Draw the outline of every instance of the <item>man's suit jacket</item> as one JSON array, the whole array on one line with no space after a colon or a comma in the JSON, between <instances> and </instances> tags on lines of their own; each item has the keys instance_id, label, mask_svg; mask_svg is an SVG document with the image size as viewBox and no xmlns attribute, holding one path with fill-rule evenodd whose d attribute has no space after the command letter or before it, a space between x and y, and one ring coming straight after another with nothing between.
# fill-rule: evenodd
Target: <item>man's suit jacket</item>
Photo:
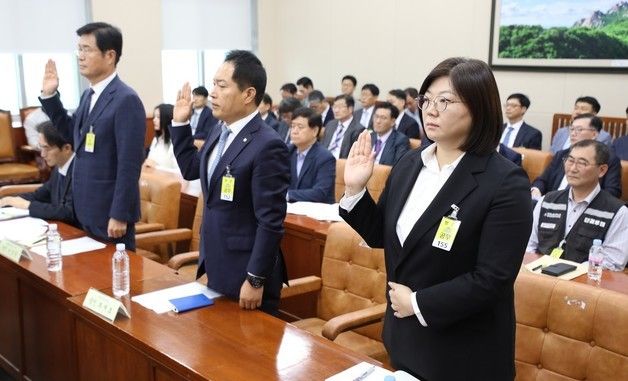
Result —
<instances>
[{"instance_id":1,"label":"man's suit jacket","mask_svg":"<svg viewBox=\"0 0 628 381\"><path fill-rule=\"evenodd\" d=\"M569 149L565 149L555 154L550 164L540 176L532 182L532 187L538 188L543 195L548 192L557 190L561 183L565 175L563 159L569 154ZM600 187L615 197L620 198L622 189L621 184L621 163L615 154L611 151L609 159L608 170L606 174L600 179Z\"/></svg>"},{"instance_id":2,"label":"man's suit jacket","mask_svg":"<svg viewBox=\"0 0 628 381\"><path fill-rule=\"evenodd\" d=\"M393 129L384 146L379 162L379 164L394 166L399 159L410 149L409 142L409 138L403 134ZM377 135L374 131L371 135L372 148L374 147L377 139Z\"/></svg>"},{"instance_id":3,"label":"man's suit jacket","mask_svg":"<svg viewBox=\"0 0 628 381\"><path fill-rule=\"evenodd\" d=\"M212 112L209 107L205 106L201 112L198 121L196 131L195 129L194 139L198 139L202 140L206 139L207 136L211 129L218 124L218 120L214 117Z\"/></svg>"},{"instance_id":4,"label":"man's suit jacket","mask_svg":"<svg viewBox=\"0 0 628 381\"><path fill-rule=\"evenodd\" d=\"M286 192L290 183L290 165L287 147L272 129L265 124L258 113L240 132L224 152L213 173L208 185L207 176L209 156L219 140L220 129L213 129L199 152L195 149L189 126L171 127L175 154L183 176L187 180L200 179L204 200L203 217L200 235L200 252L198 276L207 273L209 287L231 298L237 299L248 272L266 278L264 290L262 309L269 311L276 309L285 269L279 247L283 234L283 223L286 213ZM228 171L235 179L233 201L221 200L221 179Z\"/></svg>"},{"instance_id":5,"label":"man's suit jacket","mask_svg":"<svg viewBox=\"0 0 628 381\"><path fill-rule=\"evenodd\" d=\"M621 160L628 160L628 136L623 136L616 139L615 140L613 144L613 149L615 153L616 156Z\"/></svg>"},{"instance_id":6,"label":"man's suit jacket","mask_svg":"<svg viewBox=\"0 0 628 381\"><path fill-rule=\"evenodd\" d=\"M563 147L569 138L570 133L568 127L560 127L556 132L552 140L550 149L553 154L555 154L563 149ZM612 138L609 133L602 129L598 135L596 140L606 144L610 147L612 146Z\"/></svg>"},{"instance_id":7,"label":"man's suit jacket","mask_svg":"<svg viewBox=\"0 0 628 381\"><path fill-rule=\"evenodd\" d=\"M399 124L396 128L397 131L404 134L409 138L420 139L420 135L419 126L415 119L404 113L401 120L400 120Z\"/></svg>"},{"instance_id":8,"label":"man's suit jacket","mask_svg":"<svg viewBox=\"0 0 628 381\"><path fill-rule=\"evenodd\" d=\"M385 314L383 339L394 368L406 370L423 380L514 380L514 341L515 323L513 285L520 268L532 225L532 217L527 176L522 169L495 152L483 157L467 152L449 178L416 223L402 246L396 232L398 219L423 166L420 150L411 150L393 167L377 206L367 192L349 214L340 208L340 214L362 237L371 248L384 248L387 280L404 285L417 292L416 303L428 327L423 327L414 315L403 318L395 317L389 301ZM460 208L457 218L461 223L450 252L431 246L443 216L451 215L453 203Z\"/></svg>"},{"instance_id":9,"label":"man's suit jacket","mask_svg":"<svg viewBox=\"0 0 628 381\"><path fill-rule=\"evenodd\" d=\"M345 132L342 140L339 158L347 158L352 145L357 139L359 135L364 129L359 120L354 116L351 122ZM321 142L324 147L328 149L332 141L334 134L339 123L338 119L334 119L326 125L322 141Z\"/></svg>"},{"instance_id":10,"label":"man's suit jacket","mask_svg":"<svg viewBox=\"0 0 628 381\"><path fill-rule=\"evenodd\" d=\"M286 142L289 136L290 132L290 127L285 121L281 120L282 121L276 121L276 123L267 123L267 126L268 125L275 130L281 139L282 141Z\"/></svg>"},{"instance_id":11,"label":"man's suit jacket","mask_svg":"<svg viewBox=\"0 0 628 381\"><path fill-rule=\"evenodd\" d=\"M116 76L103 90L85 122L81 125L81 116L90 108L86 92L82 95L78 108L71 118L62 105L58 92L53 98L40 99L43 108L54 124L73 144L75 154L72 187L75 213L78 221L90 234L108 241L125 242L128 249L134 249L134 224L140 217L139 177L144 156L145 120L146 116L144 108L136 92L124 83ZM107 237L107 226L110 218L127 222L127 234L121 239L112 240ZM93 153L85 152L85 138L91 125L95 136L95 148Z\"/></svg>"},{"instance_id":12,"label":"man's suit jacket","mask_svg":"<svg viewBox=\"0 0 628 381\"><path fill-rule=\"evenodd\" d=\"M332 122L330 121L334 120L334 114L332 109L331 106L330 106L322 122L324 127L327 123Z\"/></svg>"},{"instance_id":13,"label":"man's suit jacket","mask_svg":"<svg viewBox=\"0 0 628 381\"><path fill-rule=\"evenodd\" d=\"M361 119L363 112L364 114L364 109L362 108L354 111L353 115L354 119L357 119L358 124L361 124ZM368 126L362 126L370 130L374 129L373 128L373 124L374 112L375 112L374 107L371 113L370 118L368 124Z\"/></svg>"},{"instance_id":14,"label":"man's suit jacket","mask_svg":"<svg viewBox=\"0 0 628 381\"><path fill-rule=\"evenodd\" d=\"M513 147L523 147L533 149L542 150L542 133L537 129L523 122L517 134L513 143ZM504 124L504 128L506 128L507 124Z\"/></svg>"},{"instance_id":15,"label":"man's suit jacket","mask_svg":"<svg viewBox=\"0 0 628 381\"><path fill-rule=\"evenodd\" d=\"M503 144L501 143L500 142L498 152L505 157L511 161L519 166L522 166L522 155Z\"/></svg>"},{"instance_id":16,"label":"man's suit jacket","mask_svg":"<svg viewBox=\"0 0 628 381\"><path fill-rule=\"evenodd\" d=\"M33 192L19 195L21 198L30 201L29 210L29 215L33 217L51 220L59 220L76 226L74 214L72 191L72 175L74 164L73 160L69 167L65 179L59 172L58 166L54 168L49 179L40 187Z\"/></svg>"},{"instance_id":17,"label":"man's suit jacket","mask_svg":"<svg viewBox=\"0 0 628 381\"><path fill-rule=\"evenodd\" d=\"M317 141L311 147L304 160L299 176L297 176L297 149L295 145L290 145L291 174L291 179L290 186L288 190L288 202L305 201L333 204L335 201L335 190L336 160L334 156Z\"/></svg>"}]
</instances>

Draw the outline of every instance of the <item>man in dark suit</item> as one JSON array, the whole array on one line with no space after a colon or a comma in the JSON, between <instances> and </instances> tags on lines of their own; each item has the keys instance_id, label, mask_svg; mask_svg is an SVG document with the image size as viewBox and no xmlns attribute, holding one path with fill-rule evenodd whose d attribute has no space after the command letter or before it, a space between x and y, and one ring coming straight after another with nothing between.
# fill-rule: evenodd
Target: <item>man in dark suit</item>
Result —
<instances>
[{"instance_id":1,"label":"man in dark suit","mask_svg":"<svg viewBox=\"0 0 628 381\"><path fill-rule=\"evenodd\" d=\"M202 221L198 277L207 272L208 286L230 298L239 300L240 307L246 309L260 308L269 313L277 313L280 292L285 275L285 268L279 246L283 235L283 223L286 212L286 194L290 181L290 167L287 147L277 134L261 120L257 108L262 99L266 84L266 72L258 58L248 51L230 51L215 74L213 90L210 94L214 116L223 122L220 128L211 132L200 152L195 149L188 125L191 112L190 84L185 84L179 93L174 112L172 134L175 155L183 176L187 180L201 179L204 202Z\"/></svg>"},{"instance_id":2,"label":"man in dark suit","mask_svg":"<svg viewBox=\"0 0 628 381\"><path fill-rule=\"evenodd\" d=\"M11 206L22 209L29 209L29 216L45 219L58 220L75 225L74 212L72 197L71 183L74 154L71 143L65 140L58 130L54 127L50 121L45 121L37 126L39 146L41 156L49 167L53 168L50 179L33 192L22 194L17 197L5 197L0 200L0 206Z\"/></svg>"},{"instance_id":3,"label":"man in dark suit","mask_svg":"<svg viewBox=\"0 0 628 381\"><path fill-rule=\"evenodd\" d=\"M534 198L538 198L548 192L552 191L565 189L568 185L565 173L563 162L565 158L569 153L569 149L559 151L555 154L550 164L545 170L532 184L531 193ZM575 117L570 128L570 137L572 145L580 141L591 139L596 139L602 128L602 120L592 114L582 114ZM617 198L621 197L621 164L618 158L611 151L608 166L608 170L605 175L600 178L600 184L601 188Z\"/></svg>"},{"instance_id":4,"label":"man in dark suit","mask_svg":"<svg viewBox=\"0 0 628 381\"><path fill-rule=\"evenodd\" d=\"M373 126L373 119L374 107L378 100L379 93L380 93L379 89L375 84L367 83L362 87L360 95L360 103L362 107L361 109L357 110L354 109L354 118L365 128L372 130Z\"/></svg>"},{"instance_id":5,"label":"man in dark suit","mask_svg":"<svg viewBox=\"0 0 628 381\"><path fill-rule=\"evenodd\" d=\"M628 160L628 136L623 136L615 139L613 143L613 149L617 157L621 160ZM626 108L626 124L628 127L628 108Z\"/></svg>"},{"instance_id":6,"label":"man in dark suit","mask_svg":"<svg viewBox=\"0 0 628 381\"><path fill-rule=\"evenodd\" d=\"M364 128L360 123L358 119L354 117L353 111L354 105L354 99L350 96L344 95L340 95L335 98L332 110L333 110L335 119L326 125L323 137L321 144L330 151L336 159L347 157L352 145L357 139L360 133Z\"/></svg>"},{"instance_id":7,"label":"man in dark suit","mask_svg":"<svg viewBox=\"0 0 628 381\"><path fill-rule=\"evenodd\" d=\"M522 166L522 155L508 147L503 144L500 143L498 147L498 151L500 154L519 166Z\"/></svg>"},{"instance_id":8,"label":"man in dark suit","mask_svg":"<svg viewBox=\"0 0 628 381\"><path fill-rule=\"evenodd\" d=\"M399 110L399 114L395 122L395 129L409 138L416 139L421 139L418 123L411 117L405 113L406 95L404 91L399 89L394 89L389 91L388 100L393 105Z\"/></svg>"},{"instance_id":9,"label":"man in dark suit","mask_svg":"<svg viewBox=\"0 0 628 381\"><path fill-rule=\"evenodd\" d=\"M324 126L328 123L334 119L333 111L330 106L322 92L318 90L314 90L308 95L309 103L309 107L321 116L322 120L322 125Z\"/></svg>"},{"instance_id":10,"label":"man in dark suit","mask_svg":"<svg viewBox=\"0 0 628 381\"><path fill-rule=\"evenodd\" d=\"M193 113L191 119L191 124L192 134L197 142L196 143L197 147L201 147L212 128L218 124L218 122L213 116L211 109L207 106L208 98L208 91L204 86L200 86L192 90L193 98Z\"/></svg>"},{"instance_id":11,"label":"man in dark suit","mask_svg":"<svg viewBox=\"0 0 628 381\"><path fill-rule=\"evenodd\" d=\"M77 30L79 38L78 62L80 74L90 82L90 88L82 95L78 108L72 117L68 116L57 91L59 81L55 63L51 60L47 61L40 101L44 110L55 126L72 143L76 153L72 185L74 210L79 224L88 234L107 241L125 243L128 249L135 250L135 224L140 218L139 176L144 156L145 120L146 116L144 108L136 92L120 80L116 72L116 66L122 53L122 35L120 30L106 23L97 22L85 25Z\"/></svg>"},{"instance_id":12,"label":"man in dark suit","mask_svg":"<svg viewBox=\"0 0 628 381\"><path fill-rule=\"evenodd\" d=\"M292 143L290 147L291 173L291 180L287 195L287 202L304 201L334 204L335 200L335 186L336 160L330 152L316 141L322 126L321 116L311 109L303 107L294 111L290 132Z\"/></svg>"},{"instance_id":13,"label":"man in dark suit","mask_svg":"<svg viewBox=\"0 0 628 381\"><path fill-rule=\"evenodd\" d=\"M261 119L269 126L274 129L277 130L279 122L276 116L272 110L273 103L272 99L269 94L265 93L258 107L258 110L260 114Z\"/></svg>"},{"instance_id":14,"label":"man in dark suit","mask_svg":"<svg viewBox=\"0 0 628 381\"><path fill-rule=\"evenodd\" d=\"M523 117L530 105L530 101L528 97L520 93L515 93L508 96L505 106L505 114L508 120L504 125L504 130L500 142L509 148L516 147L522 147L540 150L542 149L542 133L537 129L527 124L523 121Z\"/></svg>"},{"instance_id":15,"label":"man in dark suit","mask_svg":"<svg viewBox=\"0 0 628 381\"><path fill-rule=\"evenodd\" d=\"M576 116L583 114L590 114L597 115L601 109L601 105L596 98L589 96L583 96L576 99L572 113L572 122ZM550 151L554 154L561 150L569 148L571 144L570 137L570 130L569 125L558 129L552 138L550 149ZM612 137L606 130L601 130L598 135L597 140L606 144L610 147L612 146Z\"/></svg>"},{"instance_id":16,"label":"man in dark suit","mask_svg":"<svg viewBox=\"0 0 628 381\"><path fill-rule=\"evenodd\" d=\"M301 102L295 98L288 98L282 100L278 106L278 110L279 118L278 123L272 124L269 125L278 133L280 137L286 144L290 144L290 127L292 119L292 113L301 106Z\"/></svg>"},{"instance_id":17,"label":"man in dark suit","mask_svg":"<svg viewBox=\"0 0 628 381\"><path fill-rule=\"evenodd\" d=\"M371 135L373 151L375 154L375 163L380 164L394 166L397 162L409 149L409 138L403 134L394 129L396 119L399 113L398 109L389 102L381 102L375 106L373 127L374 131Z\"/></svg>"}]
</instances>

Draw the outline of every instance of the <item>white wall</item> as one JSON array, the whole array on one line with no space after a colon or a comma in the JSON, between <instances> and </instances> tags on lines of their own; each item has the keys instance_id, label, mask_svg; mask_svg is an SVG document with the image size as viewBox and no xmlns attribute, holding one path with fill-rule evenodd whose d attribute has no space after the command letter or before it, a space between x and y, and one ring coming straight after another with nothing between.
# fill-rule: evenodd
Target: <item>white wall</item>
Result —
<instances>
[{"instance_id":1,"label":"white wall","mask_svg":"<svg viewBox=\"0 0 628 381\"><path fill-rule=\"evenodd\" d=\"M367 82L376 83L384 95L391 88L418 87L430 69L443 59L452 56L464 56L488 60L492 0L258 0L259 28L259 54L269 73L268 91L274 99L279 100L279 87L286 82L295 82L300 76L307 75L325 95L338 95L341 77L345 74L354 74L358 79L358 87ZM601 115L622 117L628 103L628 75L613 74L551 73L495 71L502 100L514 92L522 92L530 97L532 104L526 116L527 121L544 132L544 148L549 148L552 114L559 112L571 112L575 98L582 95L594 95L602 105Z\"/></svg>"}]
</instances>

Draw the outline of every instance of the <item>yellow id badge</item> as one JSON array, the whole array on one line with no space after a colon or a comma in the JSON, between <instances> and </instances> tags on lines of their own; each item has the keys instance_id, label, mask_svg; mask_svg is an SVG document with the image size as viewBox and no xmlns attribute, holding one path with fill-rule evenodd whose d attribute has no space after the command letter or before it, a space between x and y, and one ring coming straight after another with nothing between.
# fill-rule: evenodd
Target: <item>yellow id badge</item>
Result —
<instances>
[{"instance_id":1,"label":"yellow id badge","mask_svg":"<svg viewBox=\"0 0 628 381\"><path fill-rule=\"evenodd\" d=\"M556 247L551 251L550 256L557 259L561 257L564 251L561 247Z\"/></svg>"},{"instance_id":2,"label":"yellow id badge","mask_svg":"<svg viewBox=\"0 0 628 381\"><path fill-rule=\"evenodd\" d=\"M234 190L235 186L235 178L229 173L228 173L222 177L221 190L221 200L228 201L233 201Z\"/></svg>"},{"instance_id":3,"label":"yellow id badge","mask_svg":"<svg viewBox=\"0 0 628 381\"><path fill-rule=\"evenodd\" d=\"M90 131L86 134L85 147L85 152L93 153L95 148L95 135L93 132L93 127L90 127Z\"/></svg>"},{"instance_id":4,"label":"yellow id badge","mask_svg":"<svg viewBox=\"0 0 628 381\"><path fill-rule=\"evenodd\" d=\"M440 224L433 241L432 246L446 251L450 251L452 247L460 225L460 221L449 217L443 217Z\"/></svg>"}]
</instances>

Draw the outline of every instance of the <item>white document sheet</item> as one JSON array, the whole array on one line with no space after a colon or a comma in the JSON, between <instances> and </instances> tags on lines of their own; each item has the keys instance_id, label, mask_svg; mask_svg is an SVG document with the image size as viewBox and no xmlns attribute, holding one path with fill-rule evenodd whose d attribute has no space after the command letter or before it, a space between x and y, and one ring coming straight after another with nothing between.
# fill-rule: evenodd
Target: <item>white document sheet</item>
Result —
<instances>
[{"instance_id":1,"label":"white document sheet","mask_svg":"<svg viewBox=\"0 0 628 381\"><path fill-rule=\"evenodd\" d=\"M171 299L194 295L202 293L209 298L212 299L222 296L215 291L210 289L204 285L197 282L191 282L186 284L160 290L132 297L131 300L139 304L148 309L150 309L159 314L164 313L169 311L173 311L174 307L169 301Z\"/></svg>"},{"instance_id":2,"label":"white document sheet","mask_svg":"<svg viewBox=\"0 0 628 381\"><path fill-rule=\"evenodd\" d=\"M104 248L106 245L89 237L84 237L68 240L62 240L61 247L62 255L65 256L73 255L90 251L98 250ZM44 243L31 248L30 251L34 253L45 257L47 253L47 248L45 242Z\"/></svg>"},{"instance_id":3,"label":"white document sheet","mask_svg":"<svg viewBox=\"0 0 628 381\"><path fill-rule=\"evenodd\" d=\"M339 215L339 203L331 204L308 202L287 203L287 213L307 216L314 219L322 221L344 221Z\"/></svg>"},{"instance_id":4,"label":"white document sheet","mask_svg":"<svg viewBox=\"0 0 628 381\"><path fill-rule=\"evenodd\" d=\"M397 371L393 372L378 366L366 362L362 362L358 364L324 380L327 381L381 381L388 375L392 375L395 377L395 381L420 381L419 379L404 371Z\"/></svg>"},{"instance_id":5,"label":"white document sheet","mask_svg":"<svg viewBox=\"0 0 628 381\"><path fill-rule=\"evenodd\" d=\"M22 217L24 218L13 219L4 221L0 221L0 239L8 239L26 245L35 241L42 237L48 229L48 223L41 219L29 217Z\"/></svg>"},{"instance_id":6,"label":"white document sheet","mask_svg":"<svg viewBox=\"0 0 628 381\"><path fill-rule=\"evenodd\" d=\"M29 216L29 210L27 209L23 209L12 207L4 207L0 208L0 221L2 221L12 219Z\"/></svg>"}]
</instances>

